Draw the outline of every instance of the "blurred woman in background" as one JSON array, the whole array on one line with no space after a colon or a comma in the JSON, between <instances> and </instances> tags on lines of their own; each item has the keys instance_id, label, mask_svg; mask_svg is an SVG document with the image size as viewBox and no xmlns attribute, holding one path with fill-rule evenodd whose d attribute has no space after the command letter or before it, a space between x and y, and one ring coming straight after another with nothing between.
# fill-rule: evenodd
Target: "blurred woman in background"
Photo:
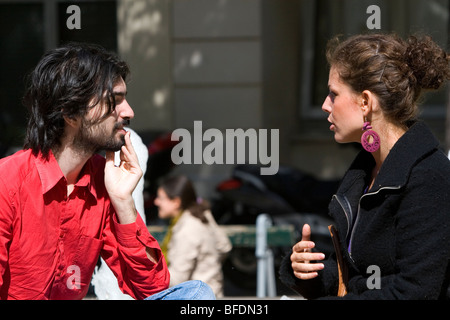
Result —
<instances>
[{"instance_id":1,"label":"blurred woman in background","mask_svg":"<svg viewBox=\"0 0 450 320\"><path fill-rule=\"evenodd\" d=\"M159 219L170 219L170 226L161 246L162 251L169 267L170 277L170 286L189 280L201 280L211 287L218 298L223 297L223 281L222 262L232 247L231 243L228 237L218 226L205 202L198 199L194 187L186 176L175 176L167 179L158 187L155 203L159 211Z\"/></svg>"}]
</instances>

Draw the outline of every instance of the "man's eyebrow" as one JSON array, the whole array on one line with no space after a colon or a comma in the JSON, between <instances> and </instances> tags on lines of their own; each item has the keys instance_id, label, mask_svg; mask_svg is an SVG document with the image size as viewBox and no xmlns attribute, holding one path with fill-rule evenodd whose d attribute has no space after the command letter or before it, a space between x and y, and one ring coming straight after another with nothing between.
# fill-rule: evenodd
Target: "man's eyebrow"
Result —
<instances>
[{"instance_id":1,"label":"man's eyebrow","mask_svg":"<svg viewBox=\"0 0 450 320\"><path fill-rule=\"evenodd\" d=\"M113 91L113 94L116 96L124 96L124 98L127 94L127 91Z\"/></svg>"}]
</instances>

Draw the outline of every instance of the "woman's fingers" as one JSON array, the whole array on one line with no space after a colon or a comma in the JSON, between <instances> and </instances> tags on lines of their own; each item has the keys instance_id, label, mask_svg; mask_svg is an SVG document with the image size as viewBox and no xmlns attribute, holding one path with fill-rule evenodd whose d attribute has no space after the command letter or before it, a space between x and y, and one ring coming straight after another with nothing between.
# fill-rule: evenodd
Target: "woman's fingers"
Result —
<instances>
[{"instance_id":1,"label":"woman's fingers","mask_svg":"<svg viewBox=\"0 0 450 320\"><path fill-rule=\"evenodd\" d=\"M305 224L302 230L302 240L293 246L293 251L290 258L291 258L292 266L295 276L300 279L305 280L314 278L318 276L318 272L324 268L324 264L319 262L310 262L313 261L320 261L325 259L325 254L318 252L310 252L315 246L314 242L310 241L311 235L311 230L309 225Z\"/></svg>"}]
</instances>

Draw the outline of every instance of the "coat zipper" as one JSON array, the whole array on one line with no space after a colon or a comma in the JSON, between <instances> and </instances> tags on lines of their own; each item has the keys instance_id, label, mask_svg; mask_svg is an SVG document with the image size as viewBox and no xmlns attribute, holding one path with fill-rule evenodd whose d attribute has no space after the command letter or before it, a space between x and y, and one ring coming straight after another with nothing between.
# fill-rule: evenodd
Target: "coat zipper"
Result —
<instances>
[{"instance_id":1,"label":"coat zipper","mask_svg":"<svg viewBox=\"0 0 450 320\"><path fill-rule=\"evenodd\" d=\"M344 212L347 222L347 231L345 237L346 238L347 238L351 225L352 216L351 207L348 200L345 196L342 196L343 200L345 200L347 207L350 211L351 212L347 212L346 208L342 202L340 198L340 197L335 194L333 197L335 198L341 207Z\"/></svg>"},{"instance_id":2,"label":"coat zipper","mask_svg":"<svg viewBox=\"0 0 450 320\"><path fill-rule=\"evenodd\" d=\"M397 186L393 187L382 187L376 191L374 192L363 194L360 198L358 204L357 214L354 225L353 226L349 242L352 239L359 220L360 215L360 211L361 203L362 199L367 196L374 195L378 194L381 190L397 190L401 188L401 186ZM351 252L349 252L350 256L351 258Z\"/></svg>"},{"instance_id":3,"label":"coat zipper","mask_svg":"<svg viewBox=\"0 0 450 320\"><path fill-rule=\"evenodd\" d=\"M381 190L397 190L401 188L401 186L397 186L393 187L382 187L376 191L374 192L364 194L359 198L357 213L355 221L352 227L352 230L350 235L349 242L352 239L359 220L360 212L360 207L362 199L367 196L374 195L378 194ZM333 197L336 199L344 212L347 222L347 226L348 226L346 235L346 239L350 230L351 222L351 220L353 216L351 211L351 207L346 196L342 196L343 200L345 200L350 211L351 212L347 212L346 205L345 207L340 198L340 197L335 194ZM351 252L348 252L351 259L353 261L352 255Z\"/></svg>"}]
</instances>

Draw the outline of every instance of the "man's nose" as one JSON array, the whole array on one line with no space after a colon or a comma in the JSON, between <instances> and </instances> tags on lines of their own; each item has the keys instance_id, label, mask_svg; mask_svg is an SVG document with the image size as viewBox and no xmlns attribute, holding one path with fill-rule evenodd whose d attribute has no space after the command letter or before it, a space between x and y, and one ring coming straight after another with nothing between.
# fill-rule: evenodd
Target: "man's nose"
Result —
<instances>
[{"instance_id":1,"label":"man's nose","mask_svg":"<svg viewBox=\"0 0 450 320\"><path fill-rule=\"evenodd\" d=\"M128 103L126 99L120 104L119 109L119 116L122 118L126 119L130 119L134 118L134 112L130 105Z\"/></svg>"}]
</instances>

